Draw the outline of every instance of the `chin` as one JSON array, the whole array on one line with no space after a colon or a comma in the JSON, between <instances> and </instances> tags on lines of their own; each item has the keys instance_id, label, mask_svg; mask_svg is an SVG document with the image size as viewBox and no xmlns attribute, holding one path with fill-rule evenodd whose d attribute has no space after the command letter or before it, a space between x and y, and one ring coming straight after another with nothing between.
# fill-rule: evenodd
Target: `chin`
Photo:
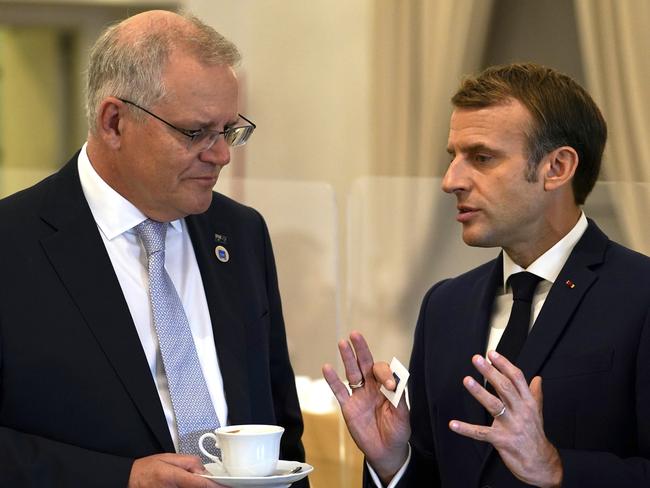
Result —
<instances>
[{"instance_id":1,"label":"chin","mask_svg":"<svg viewBox=\"0 0 650 488\"><path fill-rule=\"evenodd\" d=\"M480 247L485 248L498 247L499 245L493 242L485 236L468 233L463 232L462 238L465 244L471 247Z\"/></svg>"},{"instance_id":2,"label":"chin","mask_svg":"<svg viewBox=\"0 0 650 488\"><path fill-rule=\"evenodd\" d=\"M203 205L195 205L188 213L188 215L192 215L201 214L207 211L210 206L211 201L210 201L208 202L207 202Z\"/></svg>"},{"instance_id":3,"label":"chin","mask_svg":"<svg viewBox=\"0 0 650 488\"><path fill-rule=\"evenodd\" d=\"M195 198L190 201L186 201L185 204L180 207L182 211L185 216L190 215L194 215L203 213L209 208L212 201L212 191L210 194L200 198Z\"/></svg>"}]
</instances>

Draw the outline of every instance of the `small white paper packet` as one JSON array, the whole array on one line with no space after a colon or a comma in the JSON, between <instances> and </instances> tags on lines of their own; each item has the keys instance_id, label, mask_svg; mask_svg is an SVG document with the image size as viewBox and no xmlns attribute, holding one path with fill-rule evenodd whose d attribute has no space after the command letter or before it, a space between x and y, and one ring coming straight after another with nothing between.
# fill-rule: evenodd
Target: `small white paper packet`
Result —
<instances>
[{"instance_id":1,"label":"small white paper packet","mask_svg":"<svg viewBox=\"0 0 650 488\"><path fill-rule=\"evenodd\" d=\"M397 383L396 391L390 391L382 385L379 389L393 405L396 409L401 398L404 393L410 373L409 373L408 369L396 358L394 356L390 364L390 368L393 373L394 378Z\"/></svg>"}]
</instances>

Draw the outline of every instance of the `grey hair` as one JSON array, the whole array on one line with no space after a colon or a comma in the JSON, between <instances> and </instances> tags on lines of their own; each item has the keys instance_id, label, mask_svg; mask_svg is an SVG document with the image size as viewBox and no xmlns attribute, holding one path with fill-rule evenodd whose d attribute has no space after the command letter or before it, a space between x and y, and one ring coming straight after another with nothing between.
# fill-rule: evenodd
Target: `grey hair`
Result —
<instances>
[{"instance_id":1,"label":"grey hair","mask_svg":"<svg viewBox=\"0 0 650 488\"><path fill-rule=\"evenodd\" d=\"M165 19L147 29L134 30L128 28L129 19L110 26L101 35L91 49L87 74L86 97L86 114L89 130L95 133L99 104L108 96L125 98L145 107L152 106L166 96L166 90L163 78L163 73L173 49L179 49L197 59L200 63L210 66L217 65L236 66L241 60L240 53L234 44L195 16L185 13L179 15L188 22L169 22ZM138 111L133 111L136 117L145 117Z\"/></svg>"}]
</instances>

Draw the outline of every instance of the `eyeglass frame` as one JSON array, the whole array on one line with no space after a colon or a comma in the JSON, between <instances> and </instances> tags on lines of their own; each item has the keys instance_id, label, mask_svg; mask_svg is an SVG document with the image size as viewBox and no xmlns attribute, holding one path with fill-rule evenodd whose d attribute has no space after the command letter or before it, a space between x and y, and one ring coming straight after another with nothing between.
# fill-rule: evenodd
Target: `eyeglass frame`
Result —
<instances>
[{"instance_id":1,"label":"eyeglass frame","mask_svg":"<svg viewBox=\"0 0 650 488\"><path fill-rule=\"evenodd\" d=\"M149 115L162 122L171 128L191 139L190 140L188 147L188 150L197 137L203 134L215 134L216 136L211 144L199 152L208 151L218 141L218 136L223 135L226 142L230 147L244 146L256 128L256 124L238 112L238 116L251 125L247 126L233 127L228 128L223 131L216 131L208 129L199 129L193 130L180 128L167 121L154 113L130 100L119 97L115 97L122 102L133 106L143 111ZM236 129L240 129L241 128L251 128L251 134L245 139L243 143L233 146L227 143L226 135Z\"/></svg>"}]
</instances>

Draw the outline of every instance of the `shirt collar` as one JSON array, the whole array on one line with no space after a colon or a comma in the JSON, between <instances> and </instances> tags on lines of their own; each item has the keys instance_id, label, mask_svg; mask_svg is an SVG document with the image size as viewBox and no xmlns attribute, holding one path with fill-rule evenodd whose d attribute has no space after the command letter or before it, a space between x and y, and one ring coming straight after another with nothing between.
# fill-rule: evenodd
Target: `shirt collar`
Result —
<instances>
[{"instance_id":1,"label":"shirt collar","mask_svg":"<svg viewBox=\"0 0 650 488\"><path fill-rule=\"evenodd\" d=\"M538 276L551 283L555 281L573 249L588 227L588 222L584 212L581 212L581 216L573 228L564 237L532 263L525 269L515 263L505 251L503 254L503 292L506 293L506 284L509 277L513 274L523 271L528 271Z\"/></svg>"},{"instance_id":2,"label":"shirt collar","mask_svg":"<svg viewBox=\"0 0 650 488\"><path fill-rule=\"evenodd\" d=\"M83 192L99 229L109 241L122 234L132 229L148 218L140 210L106 183L95 170L90 161L87 152L87 143L84 143L78 157L78 170ZM182 233L182 224L180 220L176 220L170 223L172 228Z\"/></svg>"}]
</instances>

